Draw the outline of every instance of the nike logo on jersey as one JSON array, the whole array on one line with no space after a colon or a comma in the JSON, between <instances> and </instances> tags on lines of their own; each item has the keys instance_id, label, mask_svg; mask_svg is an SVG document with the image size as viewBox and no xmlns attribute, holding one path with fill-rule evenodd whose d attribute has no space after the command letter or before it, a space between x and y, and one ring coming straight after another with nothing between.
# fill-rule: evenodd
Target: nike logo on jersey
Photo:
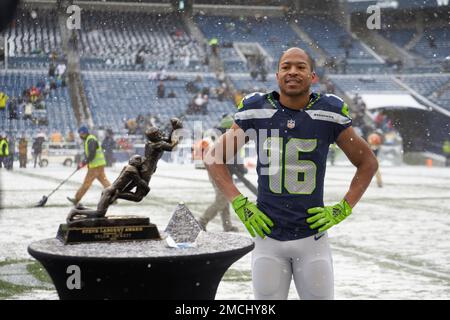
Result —
<instances>
[{"instance_id":1,"label":"nike logo on jersey","mask_svg":"<svg viewBox=\"0 0 450 320\"><path fill-rule=\"evenodd\" d=\"M314 239L317 241L318 240L325 235L325 233L322 233L314 235Z\"/></svg>"}]
</instances>

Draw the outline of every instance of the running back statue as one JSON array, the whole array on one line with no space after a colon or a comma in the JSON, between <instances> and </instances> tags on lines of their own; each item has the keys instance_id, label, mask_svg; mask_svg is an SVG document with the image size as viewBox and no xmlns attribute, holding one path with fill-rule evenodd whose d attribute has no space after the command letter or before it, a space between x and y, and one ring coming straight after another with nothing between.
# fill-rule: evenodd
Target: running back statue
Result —
<instances>
[{"instance_id":1,"label":"running back statue","mask_svg":"<svg viewBox=\"0 0 450 320\"><path fill-rule=\"evenodd\" d=\"M179 142L178 137L174 136L173 132L178 129L182 128L182 123L177 117L170 120L172 129L168 137L165 137L163 131L155 127L149 128L145 133L147 140L145 147L145 158L139 155L135 155L131 157L128 164L122 170L119 176L110 187L105 188L102 194L96 210L87 208L80 204L71 210L67 218L67 224L84 219L101 218L105 216L110 205L114 203L117 199L122 199L135 202L139 202L150 192L149 184L151 177L156 170L158 162L165 151L172 151Z\"/></svg>"}]
</instances>

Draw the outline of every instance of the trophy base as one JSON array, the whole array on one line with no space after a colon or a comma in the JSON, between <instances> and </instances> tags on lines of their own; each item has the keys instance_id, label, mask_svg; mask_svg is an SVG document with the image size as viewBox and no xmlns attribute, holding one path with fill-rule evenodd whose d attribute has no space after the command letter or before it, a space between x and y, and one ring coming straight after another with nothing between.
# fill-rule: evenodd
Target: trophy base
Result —
<instances>
[{"instance_id":1,"label":"trophy base","mask_svg":"<svg viewBox=\"0 0 450 320\"><path fill-rule=\"evenodd\" d=\"M66 224L60 224L56 237L65 244L73 244L95 242L117 242L128 241L151 240L160 240L161 238L158 230L155 224L150 223L149 218L136 216L107 216L109 217L82 219L76 220Z\"/></svg>"}]
</instances>

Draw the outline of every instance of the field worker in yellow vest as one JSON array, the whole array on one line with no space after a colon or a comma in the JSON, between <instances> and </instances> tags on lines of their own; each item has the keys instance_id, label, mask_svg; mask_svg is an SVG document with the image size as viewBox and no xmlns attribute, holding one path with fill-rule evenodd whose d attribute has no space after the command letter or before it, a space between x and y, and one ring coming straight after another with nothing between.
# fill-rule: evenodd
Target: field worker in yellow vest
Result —
<instances>
[{"instance_id":1,"label":"field worker in yellow vest","mask_svg":"<svg viewBox=\"0 0 450 320\"><path fill-rule=\"evenodd\" d=\"M0 91L0 111L4 111L6 109L6 105L9 98L5 93Z\"/></svg>"},{"instance_id":2,"label":"field worker in yellow vest","mask_svg":"<svg viewBox=\"0 0 450 320\"><path fill-rule=\"evenodd\" d=\"M3 164L7 169L7 165L9 153L9 148L8 141L6 137L6 134L2 133L0 133L0 168L2 168Z\"/></svg>"},{"instance_id":3,"label":"field worker in yellow vest","mask_svg":"<svg viewBox=\"0 0 450 320\"><path fill-rule=\"evenodd\" d=\"M213 54L217 56L218 54L218 40L215 36L214 38L212 38L209 42L210 47Z\"/></svg>"},{"instance_id":4,"label":"field worker in yellow vest","mask_svg":"<svg viewBox=\"0 0 450 320\"><path fill-rule=\"evenodd\" d=\"M446 158L446 166L449 167L450 167L450 142L449 140L445 140L443 144L442 150L443 150L444 155Z\"/></svg>"},{"instance_id":5,"label":"field worker in yellow vest","mask_svg":"<svg viewBox=\"0 0 450 320\"><path fill-rule=\"evenodd\" d=\"M76 193L75 198L71 198L67 197L67 199L75 205L77 205L90 187L95 179L99 180L105 189L111 185L105 174L104 170L106 163L103 151L97 137L89 133L89 129L85 126L81 126L78 131L80 137L84 142L84 147L85 159L80 163L79 167L88 166L88 171L85 177L84 181L82 185Z\"/></svg>"}]
</instances>

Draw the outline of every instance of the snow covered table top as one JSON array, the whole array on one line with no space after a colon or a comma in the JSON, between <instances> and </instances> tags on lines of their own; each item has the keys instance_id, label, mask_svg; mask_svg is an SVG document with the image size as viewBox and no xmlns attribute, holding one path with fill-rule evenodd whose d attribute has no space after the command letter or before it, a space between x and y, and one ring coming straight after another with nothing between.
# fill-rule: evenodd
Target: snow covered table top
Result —
<instances>
[{"instance_id":1,"label":"snow covered table top","mask_svg":"<svg viewBox=\"0 0 450 320\"><path fill-rule=\"evenodd\" d=\"M94 258L165 258L211 254L215 254L244 249L245 248L249 251L249 247L253 247L253 242L251 238L235 233L213 232L201 232L198 237L193 247L183 248L173 248L168 246L165 240L136 241L103 243L92 243L65 245L59 240L55 238L42 240L34 242L29 245L29 251L45 255L54 256Z\"/></svg>"}]
</instances>

